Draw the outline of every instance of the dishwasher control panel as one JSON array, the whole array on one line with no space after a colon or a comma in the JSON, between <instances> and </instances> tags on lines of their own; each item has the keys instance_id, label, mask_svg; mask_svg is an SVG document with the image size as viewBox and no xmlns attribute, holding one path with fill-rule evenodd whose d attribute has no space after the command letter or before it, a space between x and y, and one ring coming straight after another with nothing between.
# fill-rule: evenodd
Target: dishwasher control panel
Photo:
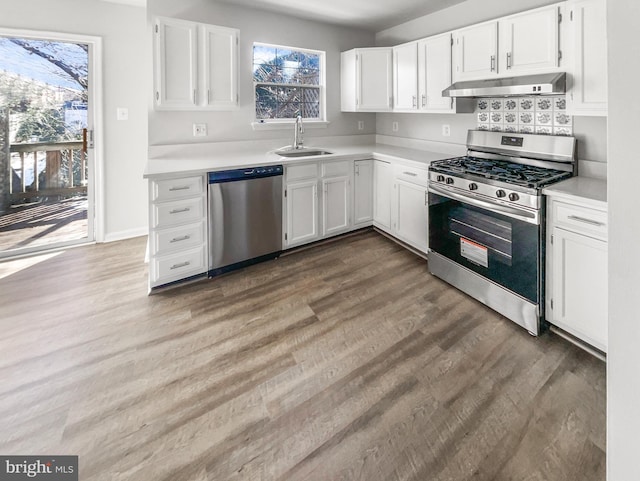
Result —
<instances>
[{"instance_id":1,"label":"dishwasher control panel","mask_svg":"<svg viewBox=\"0 0 640 481\"><path fill-rule=\"evenodd\" d=\"M240 169L228 170L208 173L208 180L210 184L214 183L234 181L242 179L260 178L283 175L283 165L273 165L271 166L265 166L251 167Z\"/></svg>"}]
</instances>

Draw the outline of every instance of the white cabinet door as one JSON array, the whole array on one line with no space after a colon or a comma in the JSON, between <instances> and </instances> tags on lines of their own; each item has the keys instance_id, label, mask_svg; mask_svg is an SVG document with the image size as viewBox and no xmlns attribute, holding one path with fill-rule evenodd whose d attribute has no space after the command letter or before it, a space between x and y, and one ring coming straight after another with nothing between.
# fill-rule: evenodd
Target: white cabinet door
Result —
<instances>
[{"instance_id":1,"label":"white cabinet door","mask_svg":"<svg viewBox=\"0 0 640 481\"><path fill-rule=\"evenodd\" d=\"M568 108L571 113L577 115L607 115L607 91L608 87L607 66L606 0L583 0L569 3L568 7L570 11L569 16L572 32L573 50L572 82L568 97Z\"/></svg>"},{"instance_id":2,"label":"white cabinet door","mask_svg":"<svg viewBox=\"0 0 640 481\"><path fill-rule=\"evenodd\" d=\"M347 230L350 226L350 205L349 201L350 193L350 180L349 176L335 177L322 179L322 236L327 236L334 235Z\"/></svg>"},{"instance_id":3,"label":"white cabinet door","mask_svg":"<svg viewBox=\"0 0 640 481\"><path fill-rule=\"evenodd\" d=\"M210 108L231 109L237 106L238 100L237 58L238 44L238 30L229 28L207 25L202 26L203 38L204 77L203 82L204 86L202 103Z\"/></svg>"},{"instance_id":4,"label":"white cabinet door","mask_svg":"<svg viewBox=\"0 0 640 481\"><path fill-rule=\"evenodd\" d=\"M155 52L155 104L157 108L193 108L197 103L197 24L180 20L163 18L156 19L154 36Z\"/></svg>"},{"instance_id":5,"label":"white cabinet door","mask_svg":"<svg viewBox=\"0 0 640 481\"><path fill-rule=\"evenodd\" d=\"M391 164L385 161L376 160L374 164L374 223L379 227L389 231L391 230L391 206L393 182L393 170Z\"/></svg>"},{"instance_id":6,"label":"white cabinet door","mask_svg":"<svg viewBox=\"0 0 640 481\"><path fill-rule=\"evenodd\" d=\"M497 75L498 71L498 22L494 21L469 27L456 31L454 35L455 70L454 74L455 80L463 80L481 78L489 78Z\"/></svg>"},{"instance_id":7,"label":"white cabinet door","mask_svg":"<svg viewBox=\"0 0 640 481\"><path fill-rule=\"evenodd\" d=\"M452 56L451 33L433 37L420 41L418 45L418 64L419 106L421 110L430 111L452 112L453 99L442 96L442 91L452 84Z\"/></svg>"},{"instance_id":8,"label":"white cabinet door","mask_svg":"<svg viewBox=\"0 0 640 481\"><path fill-rule=\"evenodd\" d=\"M418 60L418 44L414 42L398 46L393 48L393 73L394 105L394 111L403 110L416 110L418 106L417 91L418 68L417 64Z\"/></svg>"},{"instance_id":9,"label":"white cabinet door","mask_svg":"<svg viewBox=\"0 0 640 481\"><path fill-rule=\"evenodd\" d=\"M426 254L428 246L428 195L426 187L404 181L397 178L395 185L396 200L395 205L395 235L400 239L406 242Z\"/></svg>"},{"instance_id":10,"label":"white cabinet door","mask_svg":"<svg viewBox=\"0 0 640 481\"><path fill-rule=\"evenodd\" d=\"M525 73L532 73L538 70L545 71L553 70L558 66L559 58L559 37L558 6L551 6L507 17L500 20L500 45L499 68L501 74L518 75Z\"/></svg>"},{"instance_id":11,"label":"white cabinet door","mask_svg":"<svg viewBox=\"0 0 640 481\"><path fill-rule=\"evenodd\" d=\"M388 111L392 109L392 48L367 48L365 49L358 49L356 55L356 83L357 87L356 98L356 110L361 111Z\"/></svg>"},{"instance_id":12,"label":"white cabinet door","mask_svg":"<svg viewBox=\"0 0 640 481\"><path fill-rule=\"evenodd\" d=\"M287 229L285 237L285 241L288 246L310 242L318 238L318 219L317 214L318 210L317 195L317 179L310 180L287 184L286 189Z\"/></svg>"},{"instance_id":13,"label":"white cabinet door","mask_svg":"<svg viewBox=\"0 0 640 481\"><path fill-rule=\"evenodd\" d=\"M582 339L603 351L607 351L607 326L608 322L607 305L608 301L607 270L607 242L557 228L553 229L552 255L553 295L552 322L572 334Z\"/></svg>"},{"instance_id":14,"label":"white cabinet door","mask_svg":"<svg viewBox=\"0 0 640 481\"><path fill-rule=\"evenodd\" d=\"M354 174L354 226L365 225L370 225L373 219L373 160L367 160L355 161Z\"/></svg>"}]
</instances>

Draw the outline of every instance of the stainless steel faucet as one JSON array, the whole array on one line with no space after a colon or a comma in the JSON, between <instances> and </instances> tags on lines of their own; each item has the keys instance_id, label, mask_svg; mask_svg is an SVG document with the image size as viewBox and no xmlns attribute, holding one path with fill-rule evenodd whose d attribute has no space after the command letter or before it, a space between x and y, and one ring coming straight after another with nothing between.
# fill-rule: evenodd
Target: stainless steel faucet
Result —
<instances>
[{"instance_id":1,"label":"stainless steel faucet","mask_svg":"<svg viewBox=\"0 0 640 481\"><path fill-rule=\"evenodd\" d=\"M302 118L300 114L298 114L295 121L294 130L294 138L292 148L295 149L299 149L303 148L304 139L303 138L304 130Z\"/></svg>"}]
</instances>

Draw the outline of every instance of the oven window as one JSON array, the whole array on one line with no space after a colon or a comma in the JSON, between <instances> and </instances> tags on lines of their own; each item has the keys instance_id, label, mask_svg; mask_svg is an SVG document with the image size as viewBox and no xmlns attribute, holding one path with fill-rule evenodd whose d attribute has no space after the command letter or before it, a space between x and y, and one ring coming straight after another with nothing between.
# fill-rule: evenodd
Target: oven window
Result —
<instances>
[{"instance_id":1,"label":"oven window","mask_svg":"<svg viewBox=\"0 0 640 481\"><path fill-rule=\"evenodd\" d=\"M540 226L532 224L429 192L429 243L430 249L510 290L535 303L539 302L540 244Z\"/></svg>"}]
</instances>

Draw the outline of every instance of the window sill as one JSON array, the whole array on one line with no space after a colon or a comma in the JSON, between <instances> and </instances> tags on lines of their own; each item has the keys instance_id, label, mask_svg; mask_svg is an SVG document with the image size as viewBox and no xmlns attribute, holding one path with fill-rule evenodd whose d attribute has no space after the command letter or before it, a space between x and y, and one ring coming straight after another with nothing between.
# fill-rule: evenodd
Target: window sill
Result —
<instances>
[{"instance_id":1,"label":"window sill","mask_svg":"<svg viewBox=\"0 0 640 481\"><path fill-rule=\"evenodd\" d=\"M290 130L295 124L295 119L290 121L280 121L258 122L252 122L252 126L253 130ZM331 123L328 121L303 121L303 126L305 129L326 128Z\"/></svg>"}]
</instances>

